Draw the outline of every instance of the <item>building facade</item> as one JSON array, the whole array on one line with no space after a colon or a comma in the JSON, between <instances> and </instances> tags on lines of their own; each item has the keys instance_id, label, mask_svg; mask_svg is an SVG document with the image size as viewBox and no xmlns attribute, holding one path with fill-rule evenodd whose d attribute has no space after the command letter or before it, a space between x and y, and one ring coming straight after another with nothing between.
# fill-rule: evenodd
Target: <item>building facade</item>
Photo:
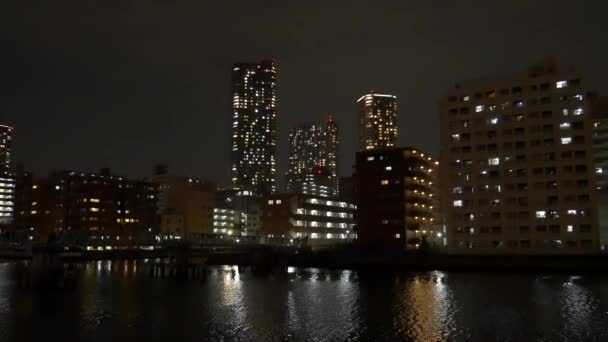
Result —
<instances>
[{"instance_id":1,"label":"building facade","mask_svg":"<svg viewBox=\"0 0 608 342\"><path fill-rule=\"evenodd\" d=\"M15 227L15 240L31 240L45 242L52 236L64 244L89 245L107 245L111 246L149 242L157 226L156 205L156 189L154 185L145 181L131 180L111 174L107 168L98 173L94 173L68 170L56 172L44 179L35 179L27 172L18 176L18 188Z\"/></svg>"},{"instance_id":2,"label":"building facade","mask_svg":"<svg viewBox=\"0 0 608 342\"><path fill-rule=\"evenodd\" d=\"M506 78L457 83L440 101L441 129L441 168L442 208L445 214L449 243L449 252L455 254L562 254L595 252L599 250L592 138L592 121L580 73L571 68L560 68L554 60L545 60L529 68L528 72Z\"/></svg>"},{"instance_id":3,"label":"building facade","mask_svg":"<svg viewBox=\"0 0 608 342\"><path fill-rule=\"evenodd\" d=\"M354 179L357 190L355 194L357 209L356 214L359 242L370 247L403 249L412 251L424 249L428 247L442 247L446 244L445 235L439 222L438 207L438 189L437 185L438 173L438 162L425 153L413 147L376 149L357 152Z\"/></svg>"},{"instance_id":4,"label":"building facade","mask_svg":"<svg viewBox=\"0 0 608 342\"><path fill-rule=\"evenodd\" d=\"M337 160L338 136L338 127L331 115L319 122L303 124L291 129L289 135L289 163L286 178L286 184L287 192L300 193L326 197L338 195L338 179Z\"/></svg>"},{"instance_id":5,"label":"building facade","mask_svg":"<svg viewBox=\"0 0 608 342\"><path fill-rule=\"evenodd\" d=\"M16 185L14 171L12 168L12 150L13 128L5 125L0 125L0 230L6 229L8 225L12 223L14 218L15 189Z\"/></svg>"},{"instance_id":6,"label":"building facade","mask_svg":"<svg viewBox=\"0 0 608 342\"><path fill-rule=\"evenodd\" d=\"M213 212L215 205L216 183L205 181L189 177L176 176L168 174L157 174L150 179L158 188L157 213L160 218L160 237L165 240L186 240L194 243L198 243L213 236Z\"/></svg>"},{"instance_id":7,"label":"building facade","mask_svg":"<svg viewBox=\"0 0 608 342\"><path fill-rule=\"evenodd\" d=\"M595 167L597 196L599 228L600 238L600 249L604 252L608 251L608 96L597 97L592 94L591 102L593 122L593 151Z\"/></svg>"},{"instance_id":8,"label":"building facade","mask_svg":"<svg viewBox=\"0 0 608 342\"><path fill-rule=\"evenodd\" d=\"M285 193L265 196L262 205L262 236L266 239L285 239L295 244L313 246L326 246L349 242L357 237L353 213L355 209L355 205L336 198L330 198L300 194Z\"/></svg>"},{"instance_id":9,"label":"building facade","mask_svg":"<svg viewBox=\"0 0 608 342\"><path fill-rule=\"evenodd\" d=\"M224 238L229 238L231 237L236 239L251 238L257 237L261 226L261 197L245 190L225 190L217 192L215 206L213 210L213 233Z\"/></svg>"},{"instance_id":10,"label":"building facade","mask_svg":"<svg viewBox=\"0 0 608 342\"><path fill-rule=\"evenodd\" d=\"M232 73L232 166L231 170L233 187L241 190L252 191L257 194L273 193L276 188L276 118L277 114L276 103L276 73L274 61L265 60L257 64L249 64L241 63L234 65Z\"/></svg>"},{"instance_id":11,"label":"building facade","mask_svg":"<svg viewBox=\"0 0 608 342\"><path fill-rule=\"evenodd\" d=\"M367 150L371 149L397 146L398 131L397 99L395 95L378 94L371 92L360 97L357 101L359 116L359 150Z\"/></svg>"}]
</instances>

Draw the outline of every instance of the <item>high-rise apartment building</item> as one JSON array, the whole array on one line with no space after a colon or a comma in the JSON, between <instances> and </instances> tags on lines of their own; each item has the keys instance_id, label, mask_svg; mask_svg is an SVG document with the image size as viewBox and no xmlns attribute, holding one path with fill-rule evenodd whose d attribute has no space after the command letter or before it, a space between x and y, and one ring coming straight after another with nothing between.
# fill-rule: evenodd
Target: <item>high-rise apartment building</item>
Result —
<instances>
[{"instance_id":1,"label":"high-rise apartment building","mask_svg":"<svg viewBox=\"0 0 608 342\"><path fill-rule=\"evenodd\" d=\"M585 91L579 72L570 68L559 68L554 60L549 59L529 68L528 72L513 77L457 83L440 102L441 128L441 199L447 227L450 254L514 254L570 254L595 252L599 250L592 136L593 127Z\"/></svg>"},{"instance_id":2,"label":"high-rise apartment building","mask_svg":"<svg viewBox=\"0 0 608 342\"><path fill-rule=\"evenodd\" d=\"M438 174L438 162L421 150L409 147L402 148L386 148L361 151L356 154L355 174L353 176L356 190L354 195L357 208L355 215L357 223L358 241L365 245L382 249L393 248L415 251L427 246L441 247L445 245L445 235L440 224L438 212L439 207L437 182Z\"/></svg>"},{"instance_id":3,"label":"high-rise apartment building","mask_svg":"<svg viewBox=\"0 0 608 342\"><path fill-rule=\"evenodd\" d=\"M331 115L319 122L303 124L291 129L289 135L289 163L286 178L286 184L288 192L325 196L338 196L337 150L338 144L338 128Z\"/></svg>"},{"instance_id":4,"label":"high-rise apartment building","mask_svg":"<svg viewBox=\"0 0 608 342\"><path fill-rule=\"evenodd\" d=\"M271 193L275 191L276 157L276 73L274 61L265 60L257 64L250 64L240 63L233 66L232 77L232 182L234 187L241 190L252 191L257 194Z\"/></svg>"},{"instance_id":5,"label":"high-rise apartment building","mask_svg":"<svg viewBox=\"0 0 608 342\"><path fill-rule=\"evenodd\" d=\"M357 100L359 115L359 150L368 150L377 148L392 147L397 146L398 132L397 99L395 95L377 94L372 91L368 94L364 95Z\"/></svg>"},{"instance_id":6,"label":"high-rise apartment building","mask_svg":"<svg viewBox=\"0 0 608 342\"><path fill-rule=\"evenodd\" d=\"M13 222L14 214L15 188L15 177L12 168L12 157L11 153L13 129L12 127L4 125L0 125L0 226L7 225Z\"/></svg>"}]
</instances>

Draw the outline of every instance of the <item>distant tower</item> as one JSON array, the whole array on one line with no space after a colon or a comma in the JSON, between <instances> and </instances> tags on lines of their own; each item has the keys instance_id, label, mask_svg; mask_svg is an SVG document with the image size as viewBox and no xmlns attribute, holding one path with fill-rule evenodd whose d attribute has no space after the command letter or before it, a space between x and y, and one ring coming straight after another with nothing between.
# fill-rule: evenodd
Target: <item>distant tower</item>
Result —
<instances>
[{"instance_id":1,"label":"distant tower","mask_svg":"<svg viewBox=\"0 0 608 342\"><path fill-rule=\"evenodd\" d=\"M359 150L368 150L378 148L393 147L397 146L398 132L397 105L397 98L393 95L378 94L371 92L357 99L359 115Z\"/></svg>"},{"instance_id":2,"label":"distant tower","mask_svg":"<svg viewBox=\"0 0 608 342\"><path fill-rule=\"evenodd\" d=\"M0 206L0 225L12 223L14 215L13 213L15 198L15 177L12 168L12 157L11 152L13 128L5 125L0 125Z\"/></svg>"},{"instance_id":3,"label":"distant tower","mask_svg":"<svg viewBox=\"0 0 608 342\"><path fill-rule=\"evenodd\" d=\"M257 64L238 63L234 65L232 73L232 170L232 183L235 188L251 191L258 194L271 193L275 191L276 155L276 74L274 62L269 60L265 60Z\"/></svg>"},{"instance_id":4,"label":"distant tower","mask_svg":"<svg viewBox=\"0 0 608 342\"><path fill-rule=\"evenodd\" d=\"M286 177L287 183L287 191L291 192L327 196L338 196L338 188L337 158L338 136L338 128L331 115L319 122L302 124L292 128L289 135L289 163Z\"/></svg>"}]
</instances>

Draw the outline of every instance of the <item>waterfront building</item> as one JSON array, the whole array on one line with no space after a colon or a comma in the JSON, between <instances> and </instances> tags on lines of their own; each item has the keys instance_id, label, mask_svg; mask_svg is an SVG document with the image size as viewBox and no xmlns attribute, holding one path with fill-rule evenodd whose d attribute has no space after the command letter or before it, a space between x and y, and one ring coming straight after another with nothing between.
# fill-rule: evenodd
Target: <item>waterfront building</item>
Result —
<instances>
[{"instance_id":1,"label":"waterfront building","mask_svg":"<svg viewBox=\"0 0 608 342\"><path fill-rule=\"evenodd\" d=\"M589 94L591 103L593 123L593 150L596 178L596 186L598 198L598 216L601 250L605 252L608 251L608 96L599 97L594 94Z\"/></svg>"},{"instance_id":2,"label":"waterfront building","mask_svg":"<svg viewBox=\"0 0 608 342\"><path fill-rule=\"evenodd\" d=\"M319 122L302 124L291 128L289 135L289 163L286 178L286 184L287 192L300 193L326 197L338 195L338 180L337 159L338 137L338 128L331 115Z\"/></svg>"},{"instance_id":3,"label":"waterfront building","mask_svg":"<svg viewBox=\"0 0 608 342\"><path fill-rule=\"evenodd\" d=\"M372 91L370 93L360 97L357 101L359 120L359 150L367 150L371 149L397 146L398 131L397 99L395 95L379 94Z\"/></svg>"},{"instance_id":4,"label":"waterfront building","mask_svg":"<svg viewBox=\"0 0 608 342\"><path fill-rule=\"evenodd\" d=\"M548 254L593 253L599 250L597 215L592 140L592 121L585 89L579 72L571 68L561 67L551 58L530 67L527 73L499 78L456 83L440 101L441 177L442 208L445 215L449 242L449 252L455 254Z\"/></svg>"},{"instance_id":5,"label":"waterfront building","mask_svg":"<svg viewBox=\"0 0 608 342\"><path fill-rule=\"evenodd\" d=\"M230 190L218 191L215 202L215 206L213 210L213 233L220 237L225 238L243 239L248 238L252 239L258 236L261 225L261 197L253 194L252 192L244 190Z\"/></svg>"},{"instance_id":6,"label":"waterfront building","mask_svg":"<svg viewBox=\"0 0 608 342\"><path fill-rule=\"evenodd\" d=\"M330 246L351 241L357 237L353 215L355 205L334 197L330 198L325 197L290 193L282 193L265 196L262 205L262 237L268 240L281 239L297 245L306 245L314 247Z\"/></svg>"},{"instance_id":7,"label":"waterfront building","mask_svg":"<svg viewBox=\"0 0 608 342\"><path fill-rule=\"evenodd\" d=\"M275 63L270 60L265 60L257 64L239 63L234 65L232 72L232 150L231 154L232 164L231 168L233 188L260 194L271 193L275 191L276 159L276 76Z\"/></svg>"},{"instance_id":8,"label":"waterfront building","mask_svg":"<svg viewBox=\"0 0 608 342\"><path fill-rule=\"evenodd\" d=\"M158 186L157 213L160 218L160 237L165 240L186 240L195 243L199 243L206 239L213 237L213 212L215 205L215 196L217 187L215 183L190 177L177 176L166 173L161 173L153 176L150 181Z\"/></svg>"},{"instance_id":9,"label":"waterfront building","mask_svg":"<svg viewBox=\"0 0 608 342\"><path fill-rule=\"evenodd\" d=\"M147 181L133 180L111 174L109 169L103 169L98 173L67 170L52 173L48 178L35 180L28 172L19 173L18 182L17 205L14 236L17 241L27 240L46 241L53 235L62 243L96 246L133 244L149 240L157 224L156 207L156 187Z\"/></svg>"},{"instance_id":10,"label":"waterfront building","mask_svg":"<svg viewBox=\"0 0 608 342\"><path fill-rule=\"evenodd\" d=\"M0 232L7 229L7 227L13 222L14 214L15 189L16 185L14 172L12 168L12 151L13 127L5 125L0 125Z\"/></svg>"},{"instance_id":11,"label":"waterfront building","mask_svg":"<svg viewBox=\"0 0 608 342\"><path fill-rule=\"evenodd\" d=\"M358 242L369 247L402 249L414 251L430 247L440 248L446 244L445 235L440 224L438 212L438 162L427 153L415 148L403 147L399 148L386 148L361 151L356 154L354 181L356 190L355 194L357 209L355 214L358 230Z\"/></svg>"}]
</instances>

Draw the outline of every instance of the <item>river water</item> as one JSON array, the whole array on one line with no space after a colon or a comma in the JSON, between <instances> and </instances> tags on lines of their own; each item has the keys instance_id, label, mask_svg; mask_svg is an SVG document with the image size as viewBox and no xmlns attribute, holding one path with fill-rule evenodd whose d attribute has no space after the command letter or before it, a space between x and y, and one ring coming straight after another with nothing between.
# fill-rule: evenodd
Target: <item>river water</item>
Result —
<instances>
[{"instance_id":1,"label":"river water","mask_svg":"<svg viewBox=\"0 0 608 342\"><path fill-rule=\"evenodd\" d=\"M144 271L148 265L141 261L102 261L85 264L76 289L56 291L34 291L21 288L13 276L13 263L0 263L0 341L25 341L39 339L58 341L389 341L557 341L608 341L608 276L549 275L466 272L363 272L306 268L289 268L287 273L260 276L228 266L210 267L206 280L186 281L152 278Z\"/></svg>"}]
</instances>

